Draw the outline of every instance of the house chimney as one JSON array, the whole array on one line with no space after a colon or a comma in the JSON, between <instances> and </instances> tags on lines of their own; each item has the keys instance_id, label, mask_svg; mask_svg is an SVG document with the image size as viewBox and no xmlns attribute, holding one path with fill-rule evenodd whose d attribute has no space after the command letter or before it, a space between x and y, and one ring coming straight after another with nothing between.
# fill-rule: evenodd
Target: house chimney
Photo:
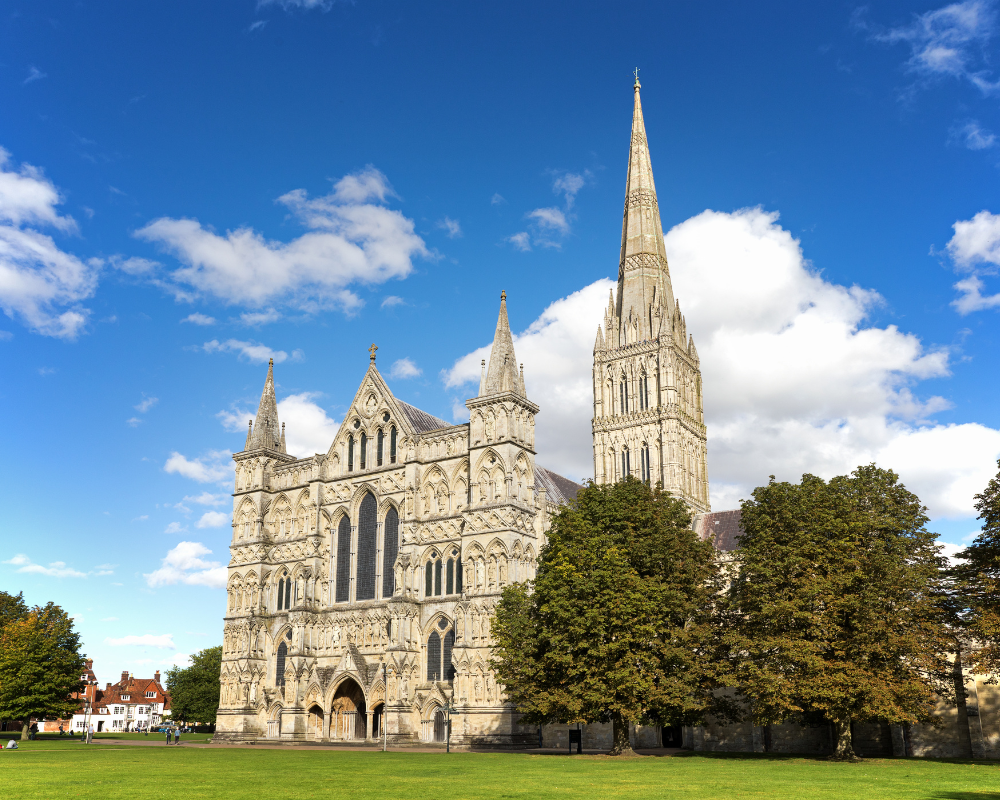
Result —
<instances>
[{"instance_id":1,"label":"house chimney","mask_svg":"<svg viewBox=\"0 0 1000 800\"><path fill-rule=\"evenodd\" d=\"M123 685L127 683L129 675L128 671L123 671L121 677L121 682Z\"/></svg>"},{"instance_id":2,"label":"house chimney","mask_svg":"<svg viewBox=\"0 0 1000 800\"><path fill-rule=\"evenodd\" d=\"M154 674L154 680L158 685L160 682L160 671L157 670Z\"/></svg>"},{"instance_id":3,"label":"house chimney","mask_svg":"<svg viewBox=\"0 0 1000 800\"><path fill-rule=\"evenodd\" d=\"M106 691L110 692L112 684L109 682L107 682L106 685Z\"/></svg>"}]
</instances>

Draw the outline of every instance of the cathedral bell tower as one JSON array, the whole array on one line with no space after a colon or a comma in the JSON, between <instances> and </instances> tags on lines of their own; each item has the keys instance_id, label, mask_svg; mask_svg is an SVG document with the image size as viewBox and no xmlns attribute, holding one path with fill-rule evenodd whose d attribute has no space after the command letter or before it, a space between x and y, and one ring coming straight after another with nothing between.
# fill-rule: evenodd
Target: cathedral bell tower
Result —
<instances>
[{"instance_id":1,"label":"cathedral bell tower","mask_svg":"<svg viewBox=\"0 0 1000 800\"><path fill-rule=\"evenodd\" d=\"M634 85L634 106L617 289L610 297L603 326L599 325L595 344L593 374L594 403L593 436L595 480L598 484L614 482L630 474L650 484L662 483L664 489L685 501L695 513L710 511L707 471L707 436L704 421L699 357L672 289L640 99L640 84L637 78Z\"/></svg>"}]
</instances>

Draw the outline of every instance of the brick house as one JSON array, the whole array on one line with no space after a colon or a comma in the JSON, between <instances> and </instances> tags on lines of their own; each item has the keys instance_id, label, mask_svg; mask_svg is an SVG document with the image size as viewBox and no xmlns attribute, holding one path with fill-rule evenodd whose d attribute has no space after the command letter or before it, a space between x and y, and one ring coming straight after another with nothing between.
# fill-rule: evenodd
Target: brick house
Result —
<instances>
[{"instance_id":1,"label":"brick house","mask_svg":"<svg viewBox=\"0 0 1000 800\"><path fill-rule=\"evenodd\" d=\"M116 732L139 731L156 728L170 713L169 695L161 684L159 670L155 673L153 678L136 678L125 670L116 684L107 683L105 690L98 690L92 708L92 721L96 732ZM82 712L73 717L73 729L82 731L87 722L84 708Z\"/></svg>"}]
</instances>

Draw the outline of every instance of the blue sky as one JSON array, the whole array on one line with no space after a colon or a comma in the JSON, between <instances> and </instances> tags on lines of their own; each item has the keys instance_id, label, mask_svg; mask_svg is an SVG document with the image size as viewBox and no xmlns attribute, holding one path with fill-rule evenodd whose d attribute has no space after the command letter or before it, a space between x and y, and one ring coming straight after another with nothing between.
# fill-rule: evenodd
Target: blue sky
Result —
<instances>
[{"instance_id":1,"label":"blue sky","mask_svg":"<svg viewBox=\"0 0 1000 800\"><path fill-rule=\"evenodd\" d=\"M221 641L232 451L240 449L271 355L290 446L303 455L326 449L377 344L380 367L398 396L444 418L461 420L505 289L530 396L543 407L538 425L539 462L580 480L590 475L590 350L617 264L635 66L640 68L643 104L674 286L702 357L714 508L730 508L770 474L794 481L805 470L830 477L872 460L897 470L928 506L936 528L952 549L977 529L971 498L995 472L999 451L1000 283L1000 20L997 3L643 3L503 4L356 2L96 3L35 0L0 3L0 278L0 408L8 433L0 468L7 503L0 544L0 586L37 604L54 599L75 615L102 682L127 669L145 675Z\"/></svg>"}]
</instances>

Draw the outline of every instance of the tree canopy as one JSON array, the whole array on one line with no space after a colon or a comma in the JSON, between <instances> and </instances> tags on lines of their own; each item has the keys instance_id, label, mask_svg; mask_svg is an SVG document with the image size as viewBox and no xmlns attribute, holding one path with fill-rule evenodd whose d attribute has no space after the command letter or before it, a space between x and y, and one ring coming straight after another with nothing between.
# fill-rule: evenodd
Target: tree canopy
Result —
<instances>
[{"instance_id":1,"label":"tree canopy","mask_svg":"<svg viewBox=\"0 0 1000 800\"><path fill-rule=\"evenodd\" d=\"M553 517L547 544L541 549L534 581L505 588L492 628L495 644L492 665L507 694L527 723L611 721L614 733L614 753L629 752L628 726L629 722L694 723L713 705L710 652L711 629L709 619L719 580L712 547L690 530L691 515L684 503L631 477L615 484L586 487Z\"/></svg>"},{"instance_id":2,"label":"tree canopy","mask_svg":"<svg viewBox=\"0 0 1000 800\"><path fill-rule=\"evenodd\" d=\"M975 496L975 506L983 523L982 529L969 547L957 554L961 560L955 569L957 598L963 612L962 617L964 630L971 635L976 644L968 658L970 664L995 683L1000 677L1000 472L988 484L983 492Z\"/></svg>"},{"instance_id":3,"label":"tree canopy","mask_svg":"<svg viewBox=\"0 0 1000 800\"><path fill-rule=\"evenodd\" d=\"M172 719L187 722L200 722L204 724L214 724L220 701L220 677L222 657L222 646L218 646L205 649L191 656L191 665L185 668L175 667L166 672L167 687L170 697Z\"/></svg>"},{"instance_id":4,"label":"tree canopy","mask_svg":"<svg viewBox=\"0 0 1000 800\"><path fill-rule=\"evenodd\" d=\"M27 738L30 717L66 716L74 714L80 704L69 695L82 689L80 677L86 661L79 651L79 634L74 631L72 620L64 610L53 603L30 608L24 603L22 594L15 596L0 591L0 719L19 719L23 721L22 738Z\"/></svg>"},{"instance_id":5,"label":"tree canopy","mask_svg":"<svg viewBox=\"0 0 1000 800\"><path fill-rule=\"evenodd\" d=\"M880 718L896 724L931 720L937 693L948 693L945 657L950 647L944 616L942 560L933 533L926 530L926 510L893 472L870 465L826 482L807 473L798 484L771 481L742 503L742 529L723 615L723 647L731 667L725 683L738 689L747 716L761 726L799 715L820 716L832 721L836 732L835 758L852 758L850 722Z\"/></svg>"}]
</instances>

